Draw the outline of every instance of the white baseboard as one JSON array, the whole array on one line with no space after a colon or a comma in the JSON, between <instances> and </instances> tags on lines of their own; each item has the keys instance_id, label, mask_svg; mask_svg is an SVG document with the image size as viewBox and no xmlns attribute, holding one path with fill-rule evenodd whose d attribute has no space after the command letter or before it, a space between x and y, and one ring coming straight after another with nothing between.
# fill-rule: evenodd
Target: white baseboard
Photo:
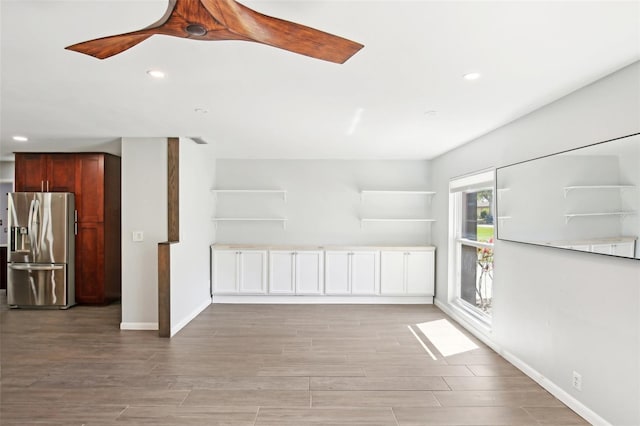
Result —
<instances>
[{"instance_id":1,"label":"white baseboard","mask_svg":"<svg viewBox=\"0 0 640 426\"><path fill-rule=\"evenodd\" d=\"M454 308L450 305L435 299L434 304L468 331L499 354L533 380L591 424L595 426L613 426L592 410L545 376L515 355L504 349L491 339L490 333L485 330L474 321L462 315Z\"/></svg>"},{"instance_id":2,"label":"white baseboard","mask_svg":"<svg viewBox=\"0 0 640 426\"><path fill-rule=\"evenodd\" d=\"M120 322L120 330L158 330L158 322L150 322L146 323L142 322Z\"/></svg>"},{"instance_id":3,"label":"white baseboard","mask_svg":"<svg viewBox=\"0 0 640 426\"><path fill-rule=\"evenodd\" d=\"M612 426L612 425L559 386L544 376L539 372L511 353L505 350L499 354L535 381L570 408L585 419L592 425L597 426Z\"/></svg>"},{"instance_id":4,"label":"white baseboard","mask_svg":"<svg viewBox=\"0 0 640 426\"><path fill-rule=\"evenodd\" d=\"M170 337L172 337L177 333L196 317L205 309L209 306L212 302L211 298L207 298L206 300L202 302L199 306L183 319L175 325L171 327L170 333Z\"/></svg>"},{"instance_id":5,"label":"white baseboard","mask_svg":"<svg viewBox=\"0 0 640 426\"><path fill-rule=\"evenodd\" d=\"M320 296L284 295L266 295L262 296L258 295L214 295L213 299L213 303L264 304L433 304L433 296L403 296L399 297L387 296L332 296L324 295Z\"/></svg>"}]
</instances>

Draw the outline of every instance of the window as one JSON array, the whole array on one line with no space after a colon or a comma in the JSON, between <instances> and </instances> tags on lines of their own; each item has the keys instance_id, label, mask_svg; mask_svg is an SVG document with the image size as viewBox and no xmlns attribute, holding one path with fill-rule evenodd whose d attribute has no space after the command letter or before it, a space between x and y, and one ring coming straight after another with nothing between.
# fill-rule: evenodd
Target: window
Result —
<instances>
[{"instance_id":1,"label":"window","mask_svg":"<svg viewBox=\"0 0 640 426\"><path fill-rule=\"evenodd\" d=\"M450 182L450 266L450 301L479 320L490 324L493 296L494 234L494 196L495 172L491 170L455 179Z\"/></svg>"}]
</instances>

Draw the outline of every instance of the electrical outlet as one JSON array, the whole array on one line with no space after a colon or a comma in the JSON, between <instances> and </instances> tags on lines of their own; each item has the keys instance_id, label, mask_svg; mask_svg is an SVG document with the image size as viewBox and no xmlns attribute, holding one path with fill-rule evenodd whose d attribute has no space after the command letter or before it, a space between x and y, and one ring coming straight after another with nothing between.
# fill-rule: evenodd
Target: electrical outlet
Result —
<instances>
[{"instance_id":1,"label":"electrical outlet","mask_svg":"<svg viewBox=\"0 0 640 426\"><path fill-rule=\"evenodd\" d=\"M141 242L144 240L144 236L143 231L133 231L132 234L132 241L135 242Z\"/></svg>"},{"instance_id":2,"label":"electrical outlet","mask_svg":"<svg viewBox=\"0 0 640 426\"><path fill-rule=\"evenodd\" d=\"M582 389L582 375L575 371L573 371L573 376L572 385L576 390L581 391Z\"/></svg>"}]
</instances>

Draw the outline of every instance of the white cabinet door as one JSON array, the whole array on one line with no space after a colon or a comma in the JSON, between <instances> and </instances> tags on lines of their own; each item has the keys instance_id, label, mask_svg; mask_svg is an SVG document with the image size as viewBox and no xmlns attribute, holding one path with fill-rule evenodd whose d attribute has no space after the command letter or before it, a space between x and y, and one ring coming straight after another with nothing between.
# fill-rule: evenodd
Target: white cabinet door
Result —
<instances>
[{"instance_id":1,"label":"white cabinet door","mask_svg":"<svg viewBox=\"0 0 640 426\"><path fill-rule=\"evenodd\" d=\"M406 275L406 291L408 295L434 295L434 252L415 252L409 252L405 255Z\"/></svg>"},{"instance_id":2,"label":"white cabinet door","mask_svg":"<svg viewBox=\"0 0 640 426\"><path fill-rule=\"evenodd\" d=\"M349 277L349 257L350 259L349 252L333 251L325 251L325 294L350 294Z\"/></svg>"},{"instance_id":3,"label":"white cabinet door","mask_svg":"<svg viewBox=\"0 0 640 426\"><path fill-rule=\"evenodd\" d=\"M405 293L405 253L400 251L383 251L381 254L381 295L401 295Z\"/></svg>"},{"instance_id":4,"label":"white cabinet door","mask_svg":"<svg viewBox=\"0 0 640 426\"><path fill-rule=\"evenodd\" d=\"M239 268L240 272L239 277L239 287L240 293L262 294L266 292L266 268L267 252L259 250L251 250L249 251L240 251L239 258Z\"/></svg>"},{"instance_id":5,"label":"white cabinet door","mask_svg":"<svg viewBox=\"0 0 640 426\"><path fill-rule=\"evenodd\" d=\"M295 292L298 294L322 294L323 288L323 251L299 251L294 253L295 265Z\"/></svg>"},{"instance_id":6,"label":"white cabinet door","mask_svg":"<svg viewBox=\"0 0 640 426\"><path fill-rule=\"evenodd\" d=\"M613 245L611 244L595 244L591 246L591 251L595 253L606 254L614 254L612 253Z\"/></svg>"},{"instance_id":7,"label":"white cabinet door","mask_svg":"<svg viewBox=\"0 0 640 426\"><path fill-rule=\"evenodd\" d=\"M217 294L226 293L238 293L238 278L237 251L231 250L213 250L213 292Z\"/></svg>"},{"instance_id":8,"label":"white cabinet door","mask_svg":"<svg viewBox=\"0 0 640 426\"><path fill-rule=\"evenodd\" d=\"M378 294L379 282L378 268L379 262L379 252L366 252L353 252L350 254L351 258L351 294L358 295L371 295Z\"/></svg>"},{"instance_id":9,"label":"white cabinet door","mask_svg":"<svg viewBox=\"0 0 640 426\"><path fill-rule=\"evenodd\" d=\"M289 251L270 251L269 256L269 294L295 294L294 258L293 253Z\"/></svg>"},{"instance_id":10,"label":"white cabinet door","mask_svg":"<svg viewBox=\"0 0 640 426\"><path fill-rule=\"evenodd\" d=\"M618 243L612 244L612 254L619 256L634 257L635 251L635 241L629 241L631 242Z\"/></svg>"}]
</instances>

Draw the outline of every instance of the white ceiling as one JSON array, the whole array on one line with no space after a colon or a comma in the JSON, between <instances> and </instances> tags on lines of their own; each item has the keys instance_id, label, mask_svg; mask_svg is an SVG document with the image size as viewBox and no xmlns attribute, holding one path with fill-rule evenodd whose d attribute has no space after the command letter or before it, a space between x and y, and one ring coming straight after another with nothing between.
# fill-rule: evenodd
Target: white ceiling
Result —
<instances>
[{"instance_id":1,"label":"white ceiling","mask_svg":"<svg viewBox=\"0 0 640 426\"><path fill-rule=\"evenodd\" d=\"M218 158L334 158L429 159L471 140L629 64L640 59L640 1L492 1L284 1L246 0L244 4L265 14L301 23L363 43L366 47L341 66L258 44L236 41L204 42L157 35L121 54L102 61L63 48L68 45L93 38L140 29L157 20L165 12L167 0L125 1L1 0L1 157L16 151L117 150L118 137L198 136L215 145ZM169 75L163 80L152 80L145 72L152 68L162 69ZM473 71L482 73L480 80L465 81L461 75ZM29 143L13 142L12 135L28 135ZM205 108L209 113L196 113L195 108Z\"/></svg>"}]
</instances>

